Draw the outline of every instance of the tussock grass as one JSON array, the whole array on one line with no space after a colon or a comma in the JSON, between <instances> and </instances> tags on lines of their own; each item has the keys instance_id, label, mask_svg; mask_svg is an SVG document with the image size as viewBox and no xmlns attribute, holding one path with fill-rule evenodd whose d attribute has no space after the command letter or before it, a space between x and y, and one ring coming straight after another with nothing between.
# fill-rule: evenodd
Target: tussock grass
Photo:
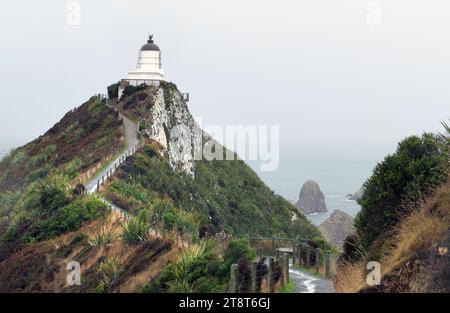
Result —
<instances>
[{"instance_id":1,"label":"tussock grass","mask_svg":"<svg viewBox=\"0 0 450 313\"><path fill-rule=\"evenodd\" d=\"M122 223L123 231L121 235L123 241L130 245L136 245L147 240L150 236L149 229L149 225L137 217L132 217Z\"/></svg>"},{"instance_id":2,"label":"tussock grass","mask_svg":"<svg viewBox=\"0 0 450 313\"><path fill-rule=\"evenodd\" d=\"M419 204L417 209L412 211L399 223L394 235L390 238L384 240L379 250L374 253L370 250L368 255L380 255L379 260L381 265L382 277L401 267L410 260L421 255L421 252L425 251L447 234L450 224L450 181L435 190L435 194ZM366 282L366 265L370 261L366 258L361 261L356 263L344 263L339 266L335 280L335 287L338 292L356 292L360 291L368 286Z\"/></svg>"}]
</instances>

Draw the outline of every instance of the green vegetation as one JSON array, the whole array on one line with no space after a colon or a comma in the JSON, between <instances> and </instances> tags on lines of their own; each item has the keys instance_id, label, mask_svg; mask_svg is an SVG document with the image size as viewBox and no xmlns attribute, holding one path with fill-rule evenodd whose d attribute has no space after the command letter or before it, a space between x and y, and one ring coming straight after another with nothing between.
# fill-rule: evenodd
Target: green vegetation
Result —
<instances>
[{"instance_id":1,"label":"green vegetation","mask_svg":"<svg viewBox=\"0 0 450 313\"><path fill-rule=\"evenodd\" d=\"M94 196L83 196L81 197L72 195L67 187L67 177L57 174L47 178L41 182L33 185L28 189L23 203L26 209L22 210L19 218L15 219L5 235L2 243L7 244L19 239L22 244L27 244L52 238L61 234L79 229L86 222L94 220L104 215L107 211L106 205Z\"/></svg>"},{"instance_id":2,"label":"green vegetation","mask_svg":"<svg viewBox=\"0 0 450 313\"><path fill-rule=\"evenodd\" d=\"M89 101L65 115L61 120L42 136L26 145L13 151L0 162L0 190L19 190L34 182L42 179L53 173L58 169L66 172L71 180L93 165L121 148L122 144L120 139L123 134L122 123L115 111L107 106L97 97L92 97Z\"/></svg>"},{"instance_id":3,"label":"green vegetation","mask_svg":"<svg viewBox=\"0 0 450 313\"><path fill-rule=\"evenodd\" d=\"M118 97L118 91L120 84L120 82L115 83L107 87L108 98L111 99L117 99Z\"/></svg>"},{"instance_id":4,"label":"green vegetation","mask_svg":"<svg viewBox=\"0 0 450 313\"><path fill-rule=\"evenodd\" d=\"M255 258L255 253L249 246L247 241L243 240L231 241L222 255L217 250L217 245L214 241L208 240L203 240L197 245L185 248L179 258L173 263L166 266L162 273L143 288L143 292L151 292L155 293L168 292L196 292L205 293L226 291L229 277L231 264L236 263L242 258L251 259Z\"/></svg>"},{"instance_id":5,"label":"green vegetation","mask_svg":"<svg viewBox=\"0 0 450 313\"><path fill-rule=\"evenodd\" d=\"M124 242L130 245L136 245L142 242L147 240L149 236L149 224L140 216L133 216L128 219L122 223L123 231L121 237Z\"/></svg>"},{"instance_id":6,"label":"green vegetation","mask_svg":"<svg viewBox=\"0 0 450 313\"><path fill-rule=\"evenodd\" d=\"M296 287L294 283L290 279L285 286L281 289L280 293L294 293Z\"/></svg>"},{"instance_id":7,"label":"green vegetation","mask_svg":"<svg viewBox=\"0 0 450 313\"><path fill-rule=\"evenodd\" d=\"M113 257L109 257L101 262L97 270L97 274L100 276L100 283L95 290L98 292L105 292L116 283L119 277L120 273L120 268L117 261Z\"/></svg>"},{"instance_id":8,"label":"green vegetation","mask_svg":"<svg viewBox=\"0 0 450 313\"><path fill-rule=\"evenodd\" d=\"M103 225L97 233L89 240L89 244L92 246L100 247L101 246L107 246L111 244L114 240L115 236L112 230Z\"/></svg>"},{"instance_id":9,"label":"green vegetation","mask_svg":"<svg viewBox=\"0 0 450 313\"><path fill-rule=\"evenodd\" d=\"M111 155L121 148L123 132L118 114L111 109L98 97L92 97L89 101L68 113L44 135L24 146L13 151L0 161L0 236L2 244L0 254L5 256L24 245L43 240L49 239L64 233L78 229L86 222L99 218L107 212L105 203L91 196L83 196L79 184L73 189L73 181L93 165Z\"/></svg>"},{"instance_id":10,"label":"green vegetation","mask_svg":"<svg viewBox=\"0 0 450 313\"><path fill-rule=\"evenodd\" d=\"M10 284L4 290L30 290L37 286L44 289L52 284L44 283L60 265L62 258L77 256L85 264L90 264L84 275L85 282L77 290L114 291L121 288L141 288L144 274L163 271L144 287L144 291L159 292L213 292L226 291L232 263L237 263L244 272L249 270L248 262L255 258L255 252L246 240L225 240L216 233L223 231L230 235L251 235L300 237L324 242L318 230L288 202L271 191L243 161L196 161L195 178L173 169L157 144L150 143L122 164L113 180L107 183L103 196L127 212L127 217L122 224L105 222L98 230L90 226L74 234L59 236L78 230L89 222L105 217L109 212L105 202L92 195L86 195L82 180L87 172L91 174L103 165L106 158L115 155L123 143L122 123L115 111L107 107L101 97L94 97L80 107L70 112L48 132L29 144L14 151L0 162L0 266L4 272L2 284L12 277L20 276L24 281ZM135 120L152 106L156 88L139 86L127 88L117 108ZM162 83L166 106L174 105L174 93L178 92L174 84ZM34 270L35 264L43 264L52 263L53 268ZM107 89L110 96L115 98L118 84ZM20 271L24 263L31 266L24 276ZM163 239L150 237L150 230L155 230ZM137 286L129 282L130 277L136 277ZM16 255L22 263L13 262ZM75 236L67 244L68 236ZM41 279L35 286L33 279Z\"/></svg>"},{"instance_id":11,"label":"green vegetation","mask_svg":"<svg viewBox=\"0 0 450 313\"><path fill-rule=\"evenodd\" d=\"M436 187L447 179L448 163L448 155L442 151L437 143L441 141L441 138L432 134L425 134L420 137L414 136L409 137L399 143L397 150L394 154L388 156L375 167L372 175L364 185L364 193L362 198L359 202L362 207L355 220L355 224L360 242L365 249L369 248L377 237L390 231L402 218L406 216L413 207Z\"/></svg>"},{"instance_id":12,"label":"green vegetation","mask_svg":"<svg viewBox=\"0 0 450 313\"><path fill-rule=\"evenodd\" d=\"M123 92L123 96L130 96L137 92L144 90L147 86L143 84L137 86L129 85L125 87Z\"/></svg>"},{"instance_id":13,"label":"green vegetation","mask_svg":"<svg viewBox=\"0 0 450 313\"><path fill-rule=\"evenodd\" d=\"M243 161L197 161L196 166L195 179L188 175L172 169L166 160L151 146L145 146L142 152L136 154L123 164L118 174L120 180L108 189L108 198L118 204L132 211L142 205L142 194L149 198L156 196L161 199L169 199L173 202L178 218L177 223L192 228L201 220L197 217L188 217L184 212L196 212L204 222L208 220L213 232L224 230L229 233L242 235L246 234L259 235L288 235L292 237L299 236L310 239L320 239L321 235L318 229L306 220L302 214L293 222L292 217L296 210L289 202L272 192ZM166 222L172 225L175 217L171 210L167 210L163 215Z\"/></svg>"}]
</instances>

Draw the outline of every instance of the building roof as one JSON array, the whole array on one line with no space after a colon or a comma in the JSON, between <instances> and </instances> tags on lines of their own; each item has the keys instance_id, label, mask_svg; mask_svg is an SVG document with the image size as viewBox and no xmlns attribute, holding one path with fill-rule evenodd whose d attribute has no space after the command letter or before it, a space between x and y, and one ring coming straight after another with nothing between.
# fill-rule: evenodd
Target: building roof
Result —
<instances>
[{"instance_id":1,"label":"building roof","mask_svg":"<svg viewBox=\"0 0 450 313\"><path fill-rule=\"evenodd\" d=\"M148 40L146 44L145 44L141 47L141 51L160 51L160 48L154 43L153 39L153 35L150 35Z\"/></svg>"}]
</instances>

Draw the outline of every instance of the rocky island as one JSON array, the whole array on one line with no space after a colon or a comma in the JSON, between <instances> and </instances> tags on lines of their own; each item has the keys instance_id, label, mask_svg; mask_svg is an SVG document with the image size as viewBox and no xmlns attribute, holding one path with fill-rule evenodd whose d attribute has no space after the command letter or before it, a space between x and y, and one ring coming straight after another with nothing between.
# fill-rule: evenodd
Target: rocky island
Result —
<instances>
[{"instance_id":1,"label":"rocky island","mask_svg":"<svg viewBox=\"0 0 450 313\"><path fill-rule=\"evenodd\" d=\"M295 205L299 211L304 214L309 214L323 212L327 212L326 201L325 203L325 198L316 181L312 180L307 180L303 185L300 192L299 199Z\"/></svg>"},{"instance_id":2,"label":"rocky island","mask_svg":"<svg viewBox=\"0 0 450 313\"><path fill-rule=\"evenodd\" d=\"M332 212L331 216L322 223L319 227L322 233L329 243L336 247L341 252L345 238L355 232L354 223L354 218L348 214L338 209L337 209Z\"/></svg>"},{"instance_id":3,"label":"rocky island","mask_svg":"<svg viewBox=\"0 0 450 313\"><path fill-rule=\"evenodd\" d=\"M363 187L360 188L360 189L353 194L347 194L346 197L350 200L357 201L362 198L363 194L364 190L363 192Z\"/></svg>"}]
</instances>

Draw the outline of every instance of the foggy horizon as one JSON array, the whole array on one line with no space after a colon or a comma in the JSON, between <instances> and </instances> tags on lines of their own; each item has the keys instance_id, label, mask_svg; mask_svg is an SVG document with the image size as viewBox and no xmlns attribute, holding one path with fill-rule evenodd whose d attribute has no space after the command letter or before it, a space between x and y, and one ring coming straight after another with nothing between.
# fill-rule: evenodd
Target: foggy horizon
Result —
<instances>
[{"instance_id":1,"label":"foggy horizon","mask_svg":"<svg viewBox=\"0 0 450 313\"><path fill-rule=\"evenodd\" d=\"M447 1L435 1L433 8L420 1L395 2L379 1L381 10L380 24L375 26L367 24L367 2L348 1L338 4L328 0L309 2L230 1L211 4L206 1L135 1L133 6L124 1L78 1L81 8L80 25L67 25L67 2L47 1L45 5L20 1L4 4L3 17L0 22L2 38L1 63L2 124L0 141L16 145L23 144L44 133L68 111L81 104L97 93L106 93L106 86L128 76L127 72L135 68L138 50L151 32L162 51L163 65L167 79L177 84L181 91L191 93L190 111L206 124L222 125L231 124L280 124L280 140L287 143L304 142L382 142L392 145L408 135L441 130L440 121L448 119L448 104L450 97L448 82L450 46L445 38L450 25L445 13L450 7Z\"/></svg>"}]
</instances>

